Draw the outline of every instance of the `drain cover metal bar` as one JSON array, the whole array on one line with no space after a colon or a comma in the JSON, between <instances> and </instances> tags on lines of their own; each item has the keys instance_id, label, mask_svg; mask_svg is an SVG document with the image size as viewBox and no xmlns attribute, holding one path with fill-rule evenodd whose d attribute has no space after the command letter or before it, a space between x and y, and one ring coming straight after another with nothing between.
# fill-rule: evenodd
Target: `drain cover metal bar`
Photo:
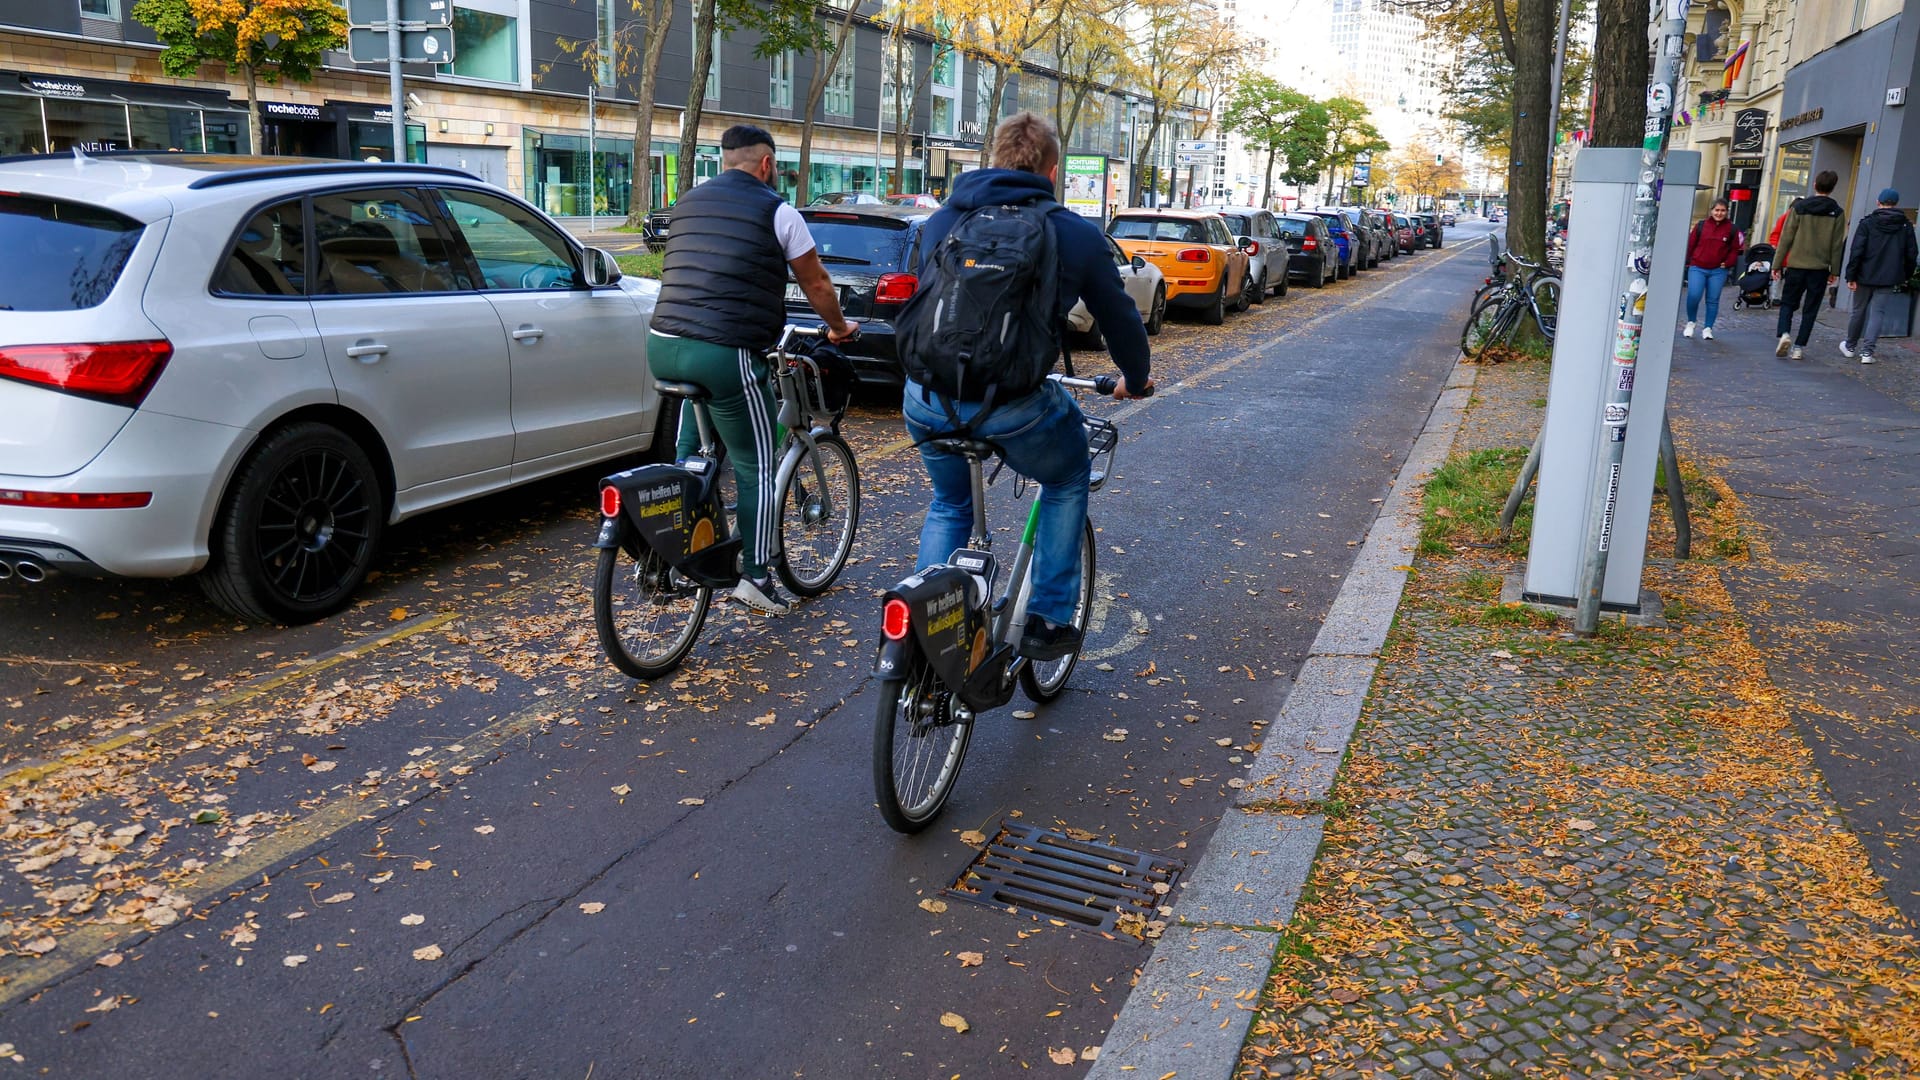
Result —
<instances>
[{"instance_id":1,"label":"drain cover metal bar","mask_svg":"<svg viewBox=\"0 0 1920 1080\"><path fill-rule=\"evenodd\" d=\"M1010 821L1003 824L1000 832L946 892L958 898L1005 909L1009 907L1102 930L1113 930L1121 914L1135 914L1151 920L1184 869L1184 863L1140 851L1075 839L1062 832Z\"/></svg>"}]
</instances>

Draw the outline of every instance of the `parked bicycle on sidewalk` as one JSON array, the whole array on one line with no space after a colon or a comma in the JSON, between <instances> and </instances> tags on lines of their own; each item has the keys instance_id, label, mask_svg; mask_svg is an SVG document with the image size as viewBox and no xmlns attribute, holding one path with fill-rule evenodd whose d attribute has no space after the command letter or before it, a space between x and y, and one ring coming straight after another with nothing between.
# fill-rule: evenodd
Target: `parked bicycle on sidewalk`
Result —
<instances>
[{"instance_id":1,"label":"parked bicycle on sidewalk","mask_svg":"<svg viewBox=\"0 0 1920 1080\"><path fill-rule=\"evenodd\" d=\"M1525 260L1508 250L1499 254L1495 263L1497 271L1509 262L1516 268L1513 274L1500 273L1485 286L1474 302L1462 331L1461 350L1466 359L1476 359L1492 346L1505 344L1524 317L1530 314L1542 337L1551 342L1555 337L1562 279L1545 266Z\"/></svg>"},{"instance_id":2,"label":"parked bicycle on sidewalk","mask_svg":"<svg viewBox=\"0 0 1920 1080\"><path fill-rule=\"evenodd\" d=\"M595 544L599 551L594 587L594 612L600 641L614 667L636 678L655 678L676 668L692 649L709 609L714 589L733 589L740 579L742 542L720 493L727 469L707 406L708 390L691 382L659 382L659 391L691 410L699 433L699 451L677 464L643 466L603 478L600 489L602 522ZM773 569L793 594L810 598L827 590L847 563L857 527L860 502L859 479L852 451L836 431L854 384L850 363L822 342L824 330L788 325L767 357L779 406L778 423L785 431L772 495L779 510Z\"/></svg>"}]
</instances>

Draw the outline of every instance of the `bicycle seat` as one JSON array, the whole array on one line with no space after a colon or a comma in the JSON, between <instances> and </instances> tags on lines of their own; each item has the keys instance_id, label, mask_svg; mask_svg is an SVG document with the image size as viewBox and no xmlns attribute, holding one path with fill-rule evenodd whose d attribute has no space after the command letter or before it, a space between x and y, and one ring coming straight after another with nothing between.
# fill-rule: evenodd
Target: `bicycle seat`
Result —
<instances>
[{"instance_id":1,"label":"bicycle seat","mask_svg":"<svg viewBox=\"0 0 1920 1080\"><path fill-rule=\"evenodd\" d=\"M998 449L994 444L981 440L959 437L941 437L927 440L926 444L942 451L970 457L989 458L998 453Z\"/></svg>"},{"instance_id":2,"label":"bicycle seat","mask_svg":"<svg viewBox=\"0 0 1920 1080\"><path fill-rule=\"evenodd\" d=\"M695 383L660 380L656 380L655 385L658 392L664 396L692 400L706 400L712 396L705 387Z\"/></svg>"}]
</instances>

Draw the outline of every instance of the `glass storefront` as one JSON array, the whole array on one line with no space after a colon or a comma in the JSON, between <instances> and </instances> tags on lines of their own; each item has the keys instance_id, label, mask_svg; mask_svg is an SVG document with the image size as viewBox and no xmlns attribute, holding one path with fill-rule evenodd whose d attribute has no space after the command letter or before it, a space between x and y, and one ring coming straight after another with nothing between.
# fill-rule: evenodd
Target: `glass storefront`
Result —
<instances>
[{"instance_id":1,"label":"glass storefront","mask_svg":"<svg viewBox=\"0 0 1920 1080\"><path fill-rule=\"evenodd\" d=\"M1810 193L1813 144L1811 140L1804 140L1779 146L1778 184L1773 207L1767 221L1769 230L1772 222L1787 210L1793 200Z\"/></svg>"},{"instance_id":2,"label":"glass storefront","mask_svg":"<svg viewBox=\"0 0 1920 1080\"><path fill-rule=\"evenodd\" d=\"M247 153L246 114L227 99L207 92L69 77L0 73L0 153L62 152L77 148L84 152L136 149Z\"/></svg>"}]
</instances>

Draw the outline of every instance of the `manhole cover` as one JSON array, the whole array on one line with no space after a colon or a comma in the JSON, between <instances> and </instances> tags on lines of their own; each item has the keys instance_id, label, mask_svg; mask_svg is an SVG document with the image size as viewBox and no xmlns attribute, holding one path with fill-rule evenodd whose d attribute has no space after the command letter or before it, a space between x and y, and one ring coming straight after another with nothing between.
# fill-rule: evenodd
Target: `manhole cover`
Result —
<instances>
[{"instance_id":1,"label":"manhole cover","mask_svg":"<svg viewBox=\"0 0 1920 1080\"><path fill-rule=\"evenodd\" d=\"M1063 832L1009 822L947 892L958 898L1000 908L1010 908L1111 932L1124 914L1152 921L1184 869L1184 862L1072 837Z\"/></svg>"}]
</instances>

